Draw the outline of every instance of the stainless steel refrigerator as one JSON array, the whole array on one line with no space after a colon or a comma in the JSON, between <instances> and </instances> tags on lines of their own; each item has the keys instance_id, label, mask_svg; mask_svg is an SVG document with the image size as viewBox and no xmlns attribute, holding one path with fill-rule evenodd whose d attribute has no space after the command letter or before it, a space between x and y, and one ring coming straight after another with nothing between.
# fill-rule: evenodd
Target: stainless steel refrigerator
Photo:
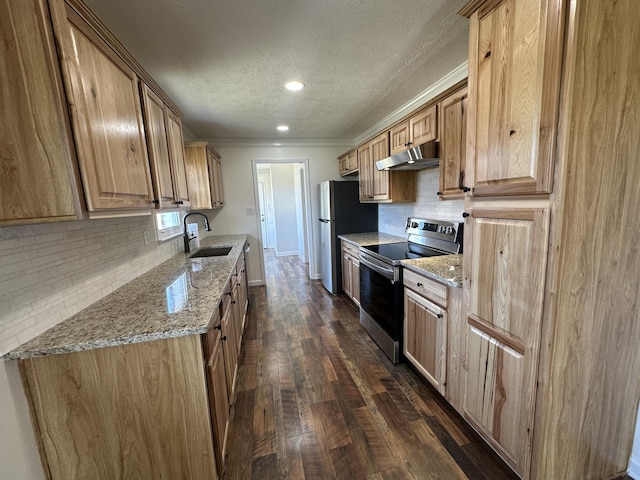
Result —
<instances>
[{"instance_id":1,"label":"stainless steel refrigerator","mask_svg":"<svg viewBox=\"0 0 640 480\"><path fill-rule=\"evenodd\" d=\"M339 235L350 233L377 232L378 226L378 204L359 203L359 187L358 182L348 181L326 181L318 184L320 235L320 262L322 283L331 294L338 294L342 292L342 266Z\"/></svg>"}]
</instances>

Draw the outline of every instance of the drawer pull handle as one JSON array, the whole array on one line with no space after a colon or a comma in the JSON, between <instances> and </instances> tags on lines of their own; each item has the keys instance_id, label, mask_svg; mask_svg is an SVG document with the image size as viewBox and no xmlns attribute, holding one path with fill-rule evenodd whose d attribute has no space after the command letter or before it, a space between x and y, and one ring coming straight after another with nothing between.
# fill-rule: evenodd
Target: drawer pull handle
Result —
<instances>
[{"instance_id":1,"label":"drawer pull handle","mask_svg":"<svg viewBox=\"0 0 640 480\"><path fill-rule=\"evenodd\" d=\"M423 284L419 282L418 281L416 285L419 287L422 287L423 285Z\"/></svg>"}]
</instances>

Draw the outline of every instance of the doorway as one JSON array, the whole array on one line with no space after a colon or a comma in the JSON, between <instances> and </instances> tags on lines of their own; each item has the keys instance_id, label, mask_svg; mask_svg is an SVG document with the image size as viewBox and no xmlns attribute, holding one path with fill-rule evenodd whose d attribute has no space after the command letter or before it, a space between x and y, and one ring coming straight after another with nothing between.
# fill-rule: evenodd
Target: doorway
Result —
<instances>
[{"instance_id":1,"label":"doorway","mask_svg":"<svg viewBox=\"0 0 640 480\"><path fill-rule=\"evenodd\" d=\"M256 202L258 235L262 243L261 258L262 278L266 278L265 271L265 252L280 257L296 255L306 264L313 261L313 250L310 236L311 228L309 224L311 217L309 195L308 159L283 160L278 159L258 160L252 160ZM312 272L313 266L308 264L308 270Z\"/></svg>"}]
</instances>

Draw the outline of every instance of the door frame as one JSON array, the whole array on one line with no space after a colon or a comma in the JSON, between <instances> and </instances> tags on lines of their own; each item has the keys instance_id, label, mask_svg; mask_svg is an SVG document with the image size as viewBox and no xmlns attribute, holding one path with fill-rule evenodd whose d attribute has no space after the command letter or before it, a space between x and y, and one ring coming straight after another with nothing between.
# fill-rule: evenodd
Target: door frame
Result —
<instances>
[{"instance_id":1,"label":"door frame","mask_svg":"<svg viewBox=\"0 0 640 480\"><path fill-rule=\"evenodd\" d=\"M266 282L266 278L264 254L264 249L262 243L262 230L260 218L260 209L258 197L257 165L262 164L302 164L304 171L304 183L302 186L306 200L306 205L304 206L305 220L305 243L307 247L307 254L309 265L308 274L311 279L311 272L315 272L316 270L314 245L310 236L312 231L311 220L310 184L309 165L309 158L278 158L276 159L252 159L252 170L254 193L255 210L258 214L256 218L257 237L259 242L261 277Z\"/></svg>"}]
</instances>

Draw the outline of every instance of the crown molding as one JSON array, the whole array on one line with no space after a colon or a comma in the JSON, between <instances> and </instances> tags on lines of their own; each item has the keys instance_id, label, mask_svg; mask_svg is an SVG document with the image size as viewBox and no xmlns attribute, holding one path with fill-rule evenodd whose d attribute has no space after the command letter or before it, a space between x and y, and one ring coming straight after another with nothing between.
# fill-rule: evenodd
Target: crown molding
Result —
<instances>
[{"instance_id":1,"label":"crown molding","mask_svg":"<svg viewBox=\"0 0 640 480\"><path fill-rule=\"evenodd\" d=\"M353 145L359 145L376 134L387 128L410 113L453 86L468 77L468 61L466 61L443 77L417 96L372 126L357 137Z\"/></svg>"},{"instance_id":2,"label":"crown molding","mask_svg":"<svg viewBox=\"0 0 640 480\"><path fill-rule=\"evenodd\" d=\"M232 139L210 138L199 139L205 140L211 143L215 148L236 147L264 147L280 148L303 147L342 147L349 148L354 144L354 139L262 139Z\"/></svg>"}]
</instances>

